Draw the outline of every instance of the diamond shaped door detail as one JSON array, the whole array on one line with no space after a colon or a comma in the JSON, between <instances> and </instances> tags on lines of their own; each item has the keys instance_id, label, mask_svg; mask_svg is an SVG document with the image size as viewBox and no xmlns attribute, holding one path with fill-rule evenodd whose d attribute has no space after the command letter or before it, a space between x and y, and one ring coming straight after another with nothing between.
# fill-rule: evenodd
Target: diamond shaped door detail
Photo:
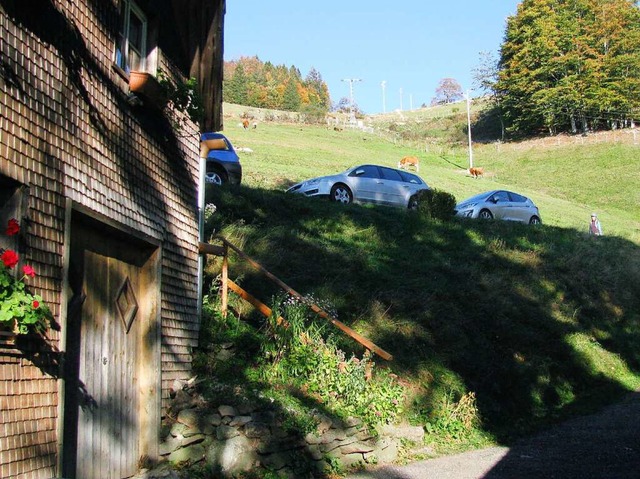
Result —
<instances>
[{"instance_id":1,"label":"diamond shaped door detail","mask_svg":"<svg viewBox=\"0 0 640 479\"><path fill-rule=\"evenodd\" d=\"M118 312L123 322L126 332L128 333L138 310L138 305L129 277L127 277L118 291L115 301Z\"/></svg>"}]
</instances>

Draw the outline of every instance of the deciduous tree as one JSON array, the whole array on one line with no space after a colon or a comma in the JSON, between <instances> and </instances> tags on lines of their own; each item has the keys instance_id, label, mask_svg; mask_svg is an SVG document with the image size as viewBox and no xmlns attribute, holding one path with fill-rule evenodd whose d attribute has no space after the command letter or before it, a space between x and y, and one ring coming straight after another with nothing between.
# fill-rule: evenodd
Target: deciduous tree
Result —
<instances>
[{"instance_id":1,"label":"deciduous tree","mask_svg":"<svg viewBox=\"0 0 640 479\"><path fill-rule=\"evenodd\" d=\"M431 101L435 104L445 104L460 100L463 98L463 92L459 83L454 78L445 78L440 81L436 90L434 99Z\"/></svg>"},{"instance_id":2,"label":"deciduous tree","mask_svg":"<svg viewBox=\"0 0 640 479\"><path fill-rule=\"evenodd\" d=\"M501 49L498 80L494 87L510 131L521 134L532 134L544 128L551 134L561 131L574 131L624 124L640 106L640 11L635 0L524 0L519 6L516 14L508 19L504 42Z\"/></svg>"}]
</instances>

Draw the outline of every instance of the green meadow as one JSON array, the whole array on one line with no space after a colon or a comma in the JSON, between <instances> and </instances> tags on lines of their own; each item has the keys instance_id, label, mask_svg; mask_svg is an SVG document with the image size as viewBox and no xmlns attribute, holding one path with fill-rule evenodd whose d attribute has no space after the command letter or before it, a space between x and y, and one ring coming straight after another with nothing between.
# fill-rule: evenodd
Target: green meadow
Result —
<instances>
[{"instance_id":1,"label":"green meadow","mask_svg":"<svg viewBox=\"0 0 640 479\"><path fill-rule=\"evenodd\" d=\"M391 419L424 426L428 443L440 453L493 443L507 444L515 438L571 416L593 411L640 387L640 169L637 165L640 146L632 140L589 141L581 138L541 139L518 143L473 144L473 163L484 168L485 176L475 180L466 173L470 158L465 144L453 139L461 135L441 132L461 123L460 111L428 114L433 119L391 115L365 122L366 131L290 122L259 120L257 128L245 130L239 125L241 114L259 115L255 109L225 104L225 133L240 151L244 174L242 186L209 189L206 200L217 207L207 221L208 234L226 237L295 290L328 305L342 321L394 356L390 362L374 356L376 370L395 374L403 386L402 404L393 413L381 408ZM288 185L307 178L339 172L352 165L369 162L393 166L406 154L420 157L419 175L433 188L451 193L460 200L479 192L502 187L530 196L541 209L543 224L539 226L455 219L436 221L418 213L383 207L343 205L283 193ZM341 405L332 406L309 392L314 387L286 360L277 375L256 372L266 349L254 335L244 336L246 356L226 375L204 359L205 370L247 389L258 387L289 411L321 407L339 415ZM240 324L260 331L264 326L245 303L233 297L234 321L222 321L214 309L205 338L237 340ZM268 304L277 303L278 291L233 255L230 262L230 277ZM443 125L438 140L424 136L406 141L388 124L396 122L406 126L436 129ZM363 347L339 333L334 339L346 356L362 357ZM597 238L586 235L590 212L598 212L606 236ZM210 258L207 275L211 282L219 272L220 261ZM207 303L215 304L214 290Z\"/></svg>"}]
</instances>

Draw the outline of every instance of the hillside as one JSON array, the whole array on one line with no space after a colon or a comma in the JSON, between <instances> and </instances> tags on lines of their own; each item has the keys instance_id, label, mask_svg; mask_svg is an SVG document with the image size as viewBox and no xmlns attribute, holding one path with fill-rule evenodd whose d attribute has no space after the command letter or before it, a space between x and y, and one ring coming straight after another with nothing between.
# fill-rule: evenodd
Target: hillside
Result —
<instances>
[{"instance_id":1,"label":"hillside","mask_svg":"<svg viewBox=\"0 0 640 479\"><path fill-rule=\"evenodd\" d=\"M252 154L240 154L245 166L245 184L281 188L287 183L325 174L332 174L359 163L372 162L393 166L405 155L416 155L421 159L420 174L430 186L452 193L458 200L495 188L511 188L532 198L540 206L544 224L585 230L591 211L597 211L607 235L611 233L640 243L640 170L637 166L637 157L640 146L640 132L632 129L598 133L583 137L560 136L515 143L473 144L473 166L482 166L487 173L484 178L476 181L465 173L470 163L465 134L450 132L451 125L466 129L466 111L461 104L365 118L364 124L373 127L372 133L346 128L336 132L332 127L306 125L283 121L287 115L242 106L225 104L225 132L236 146L251 148ZM398 128L416 130L420 128L421 140L410 140L388 134L393 123ZM243 130L239 124L240 115L256 116L260 126L254 130Z\"/></svg>"},{"instance_id":2,"label":"hillside","mask_svg":"<svg viewBox=\"0 0 640 479\"><path fill-rule=\"evenodd\" d=\"M407 392L402 419L426 427L428 444L439 452L486 443L508 444L514 438L564 418L594 410L640 387L640 297L636 292L640 279L640 250L638 240L638 204L628 200L636 194L637 172L630 167L637 148L633 143L560 144L541 146L536 143L478 147L475 161L490 173L477 181L465 174L465 151L454 146L432 151L413 149L361 131L265 121L252 131L234 126L234 117L227 117L225 132L236 146L253 150L241 154L245 175L241 188L210 188L206 201L217 207L207 223L208 233L222 234L296 290L334 308L339 319L395 356L389 363L376 357L376 364L399 375ZM539 227L501 222L433 221L416 214L388 208L338 204L284 194L284 186L304 178L339 171L351 165L368 161L391 165L407 153L421 157L420 174L432 186L462 198L483 190L504 186L531 195L540 206L545 224ZM278 293L253 271L232 256L230 277L270 305ZM243 388L263 390L273 387L257 380L249 365L257 362L262 350L242 339L248 363L232 367L229 380ZM292 389L282 406L286 410L321 406L303 389ZM593 208L602 216L607 236L595 239L586 235L586 223ZM234 300L233 308L242 320L258 326L262 323L242 301ZM361 347L340 334L337 340L347 354L363 355ZM585 192L574 168L579 160L592 193ZM210 281L219 273L219 264L211 258L207 270ZM629 170L625 177L611 180L610 172Z\"/></svg>"}]
</instances>

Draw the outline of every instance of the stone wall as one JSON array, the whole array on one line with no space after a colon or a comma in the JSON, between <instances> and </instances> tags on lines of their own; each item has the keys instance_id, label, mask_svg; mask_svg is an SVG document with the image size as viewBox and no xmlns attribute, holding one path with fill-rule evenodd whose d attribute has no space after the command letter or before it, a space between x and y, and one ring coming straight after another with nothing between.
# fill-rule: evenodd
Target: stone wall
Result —
<instances>
[{"instance_id":1,"label":"stone wall","mask_svg":"<svg viewBox=\"0 0 640 479\"><path fill-rule=\"evenodd\" d=\"M313 418L317 426L313 432L303 434L286 429L285 422L286 415L276 409L244 402L240 405L212 405L193 394L179 389L173 400L171 417L165 418L159 454L164 463L203 463L218 469L223 476L230 476L239 472L265 468L277 471L284 477L326 477L326 472L338 464L343 469L358 465L391 463L396 460L401 437L421 441L423 428L405 428L384 427L381 434L372 434L359 419L351 418L344 420L333 419L322 413L315 413ZM151 473L144 473L140 477L150 478L155 476Z\"/></svg>"}]
</instances>

